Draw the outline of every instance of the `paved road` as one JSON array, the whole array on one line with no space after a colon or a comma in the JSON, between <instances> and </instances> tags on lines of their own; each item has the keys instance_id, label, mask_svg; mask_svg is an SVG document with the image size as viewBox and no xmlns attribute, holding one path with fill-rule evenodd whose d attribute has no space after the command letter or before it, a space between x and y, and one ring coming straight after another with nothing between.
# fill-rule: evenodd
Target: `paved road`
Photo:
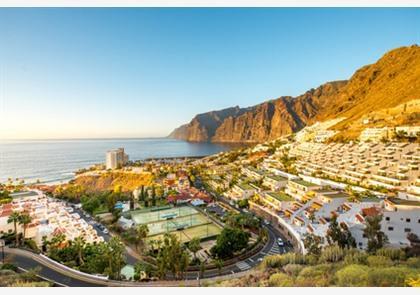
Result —
<instances>
[{"instance_id":1,"label":"paved road","mask_svg":"<svg viewBox=\"0 0 420 295\"><path fill-rule=\"evenodd\" d=\"M57 282L59 284L65 286L92 287L103 286L103 284L98 284L93 282L89 282L85 280L79 279L65 275L58 270L51 266L47 266L38 260L34 259L34 256L29 253L24 253L27 251L20 251L17 253L15 253L14 249L8 249L6 246L5 251L5 261L12 263L19 267L23 269L28 270L35 268L40 268L39 275L51 281Z\"/></svg>"}]
</instances>

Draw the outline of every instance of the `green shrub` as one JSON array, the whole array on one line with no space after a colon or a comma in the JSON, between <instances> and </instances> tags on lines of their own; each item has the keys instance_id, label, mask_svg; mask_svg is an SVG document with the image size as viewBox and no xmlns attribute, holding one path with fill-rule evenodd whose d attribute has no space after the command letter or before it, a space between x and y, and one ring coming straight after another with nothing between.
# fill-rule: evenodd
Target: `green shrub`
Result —
<instances>
[{"instance_id":1,"label":"green shrub","mask_svg":"<svg viewBox=\"0 0 420 295\"><path fill-rule=\"evenodd\" d=\"M393 260L405 260L406 258L405 252L401 249L387 248L380 248L376 253L376 255L380 256L384 256L389 258Z\"/></svg>"},{"instance_id":2,"label":"green shrub","mask_svg":"<svg viewBox=\"0 0 420 295\"><path fill-rule=\"evenodd\" d=\"M287 275L283 273L276 273L272 275L271 275L268 281L268 285L271 287L290 287L294 286L293 279Z\"/></svg>"},{"instance_id":3,"label":"green shrub","mask_svg":"<svg viewBox=\"0 0 420 295\"><path fill-rule=\"evenodd\" d=\"M404 267L388 267L384 268L374 268L369 270L368 277L368 285L378 287L400 287L404 286L407 279L414 277L420 273L418 270L415 270Z\"/></svg>"},{"instance_id":4,"label":"green shrub","mask_svg":"<svg viewBox=\"0 0 420 295\"><path fill-rule=\"evenodd\" d=\"M367 264L371 267L389 267L393 265L393 260L392 262L391 258L384 256L369 256L367 259Z\"/></svg>"},{"instance_id":5,"label":"green shrub","mask_svg":"<svg viewBox=\"0 0 420 295\"><path fill-rule=\"evenodd\" d=\"M281 263L281 259L282 261L281 255L272 255L264 257L264 259L262 263L262 267L265 269L274 268L278 268L282 266Z\"/></svg>"},{"instance_id":6,"label":"green shrub","mask_svg":"<svg viewBox=\"0 0 420 295\"><path fill-rule=\"evenodd\" d=\"M304 267L303 265L295 264L288 264L283 267L284 272L290 276L296 277Z\"/></svg>"},{"instance_id":7,"label":"green shrub","mask_svg":"<svg viewBox=\"0 0 420 295\"><path fill-rule=\"evenodd\" d=\"M333 245L325 248L324 249L320 257L319 261L322 262L328 262L332 263L340 261L344 259L345 254L344 250L337 245Z\"/></svg>"},{"instance_id":8,"label":"green shrub","mask_svg":"<svg viewBox=\"0 0 420 295\"><path fill-rule=\"evenodd\" d=\"M412 268L416 268L420 269L420 257L409 257L411 258L407 259L406 263L405 263L408 267Z\"/></svg>"},{"instance_id":9,"label":"green shrub","mask_svg":"<svg viewBox=\"0 0 420 295\"><path fill-rule=\"evenodd\" d=\"M32 250L36 252L39 252L40 251L35 241L31 239L28 239L24 241L26 247L27 247Z\"/></svg>"},{"instance_id":10,"label":"green shrub","mask_svg":"<svg viewBox=\"0 0 420 295\"><path fill-rule=\"evenodd\" d=\"M319 287L330 286L332 282L334 270L334 266L331 264L321 264L314 266L309 266L302 269L296 279L296 286L309 287Z\"/></svg>"},{"instance_id":11,"label":"green shrub","mask_svg":"<svg viewBox=\"0 0 420 295\"><path fill-rule=\"evenodd\" d=\"M5 264L0 265L0 269L3 270L11 270L16 272L18 269L18 267L14 265L9 263L5 263Z\"/></svg>"},{"instance_id":12,"label":"green shrub","mask_svg":"<svg viewBox=\"0 0 420 295\"><path fill-rule=\"evenodd\" d=\"M355 264L367 264L367 260L368 254L364 252L359 251L355 252L353 251L351 252L346 254L345 258L344 259L344 264L348 265Z\"/></svg>"},{"instance_id":13,"label":"green shrub","mask_svg":"<svg viewBox=\"0 0 420 295\"><path fill-rule=\"evenodd\" d=\"M278 255L266 256L263 261L263 267L267 269L268 268L278 268L284 266L288 264L305 264L305 256L301 254L295 253L286 253L288 254Z\"/></svg>"},{"instance_id":14,"label":"green shrub","mask_svg":"<svg viewBox=\"0 0 420 295\"><path fill-rule=\"evenodd\" d=\"M310 254L305 256L306 264L311 265L317 265L318 263L319 257L316 255Z\"/></svg>"},{"instance_id":15,"label":"green shrub","mask_svg":"<svg viewBox=\"0 0 420 295\"><path fill-rule=\"evenodd\" d=\"M335 276L336 280L338 286L349 287L367 286L369 270L369 267L362 265L352 264L354 265L349 265L337 271Z\"/></svg>"}]
</instances>

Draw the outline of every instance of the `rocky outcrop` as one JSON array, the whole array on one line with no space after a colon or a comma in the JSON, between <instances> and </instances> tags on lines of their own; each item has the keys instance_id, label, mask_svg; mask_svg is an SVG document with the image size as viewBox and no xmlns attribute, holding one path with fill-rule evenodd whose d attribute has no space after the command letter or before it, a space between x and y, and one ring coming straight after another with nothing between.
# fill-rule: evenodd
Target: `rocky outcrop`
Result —
<instances>
[{"instance_id":1,"label":"rocky outcrop","mask_svg":"<svg viewBox=\"0 0 420 295\"><path fill-rule=\"evenodd\" d=\"M234 142L260 142L272 139L298 131L307 125L315 122L338 117L346 117L334 129L348 134L349 137L356 136L359 131L356 127L361 118L372 112L394 107L400 104L420 97L420 47L415 45L408 47L403 47L390 51L374 64L362 67L347 81L337 81L324 84L297 97L280 97L249 108L242 108L236 107L201 114L196 116L191 122L176 129L171 133L169 137L191 141Z\"/></svg>"}]
</instances>

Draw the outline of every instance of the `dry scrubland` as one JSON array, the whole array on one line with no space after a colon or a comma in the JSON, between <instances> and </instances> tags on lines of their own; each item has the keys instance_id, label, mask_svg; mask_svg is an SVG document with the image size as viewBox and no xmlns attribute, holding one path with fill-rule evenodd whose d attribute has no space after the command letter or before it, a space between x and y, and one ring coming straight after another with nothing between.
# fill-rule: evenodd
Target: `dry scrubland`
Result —
<instances>
[{"instance_id":1,"label":"dry scrubland","mask_svg":"<svg viewBox=\"0 0 420 295\"><path fill-rule=\"evenodd\" d=\"M311 255L303 255L291 253L266 257L258 270L244 277L236 279L216 282L210 286L234 286L253 287L260 286L283 287L311 287L344 286L354 287L359 286L373 286L377 287L402 286L420 287L420 257L407 258L403 250L380 249L374 256L354 249L346 250L333 246L328 248L318 257Z\"/></svg>"},{"instance_id":2,"label":"dry scrubland","mask_svg":"<svg viewBox=\"0 0 420 295\"><path fill-rule=\"evenodd\" d=\"M152 174L144 172L140 174L136 173L122 172L108 172L98 176L90 175L82 175L78 177L74 180L74 185L79 185L86 188L91 192L110 191L114 190L117 187L121 187L121 192L130 192L139 187L143 185L147 186L152 184L153 178Z\"/></svg>"}]
</instances>

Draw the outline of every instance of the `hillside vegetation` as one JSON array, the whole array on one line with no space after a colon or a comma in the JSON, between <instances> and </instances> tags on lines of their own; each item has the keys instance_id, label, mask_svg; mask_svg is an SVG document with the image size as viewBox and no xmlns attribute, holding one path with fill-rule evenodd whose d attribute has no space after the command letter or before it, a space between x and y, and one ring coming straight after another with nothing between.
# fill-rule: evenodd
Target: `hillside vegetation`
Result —
<instances>
[{"instance_id":1,"label":"hillside vegetation","mask_svg":"<svg viewBox=\"0 0 420 295\"><path fill-rule=\"evenodd\" d=\"M112 191L118 186L122 192L130 192L139 187L143 185L147 186L151 185L153 178L152 174L146 172L139 174L140 173L118 172L109 172L98 175L82 175L77 177L73 182L76 186L80 186L86 188L88 192Z\"/></svg>"},{"instance_id":2,"label":"hillside vegetation","mask_svg":"<svg viewBox=\"0 0 420 295\"><path fill-rule=\"evenodd\" d=\"M403 250L393 249L380 249L374 256L355 249L342 249L336 245L325 248L320 256L291 253L266 257L257 271L253 272L245 277L213 283L212 286L244 286L248 287L253 286L292 287L315 287L338 286L355 287L364 286L387 287L393 286L398 287L407 286L420 287L420 257L414 257L408 258Z\"/></svg>"}]
</instances>

